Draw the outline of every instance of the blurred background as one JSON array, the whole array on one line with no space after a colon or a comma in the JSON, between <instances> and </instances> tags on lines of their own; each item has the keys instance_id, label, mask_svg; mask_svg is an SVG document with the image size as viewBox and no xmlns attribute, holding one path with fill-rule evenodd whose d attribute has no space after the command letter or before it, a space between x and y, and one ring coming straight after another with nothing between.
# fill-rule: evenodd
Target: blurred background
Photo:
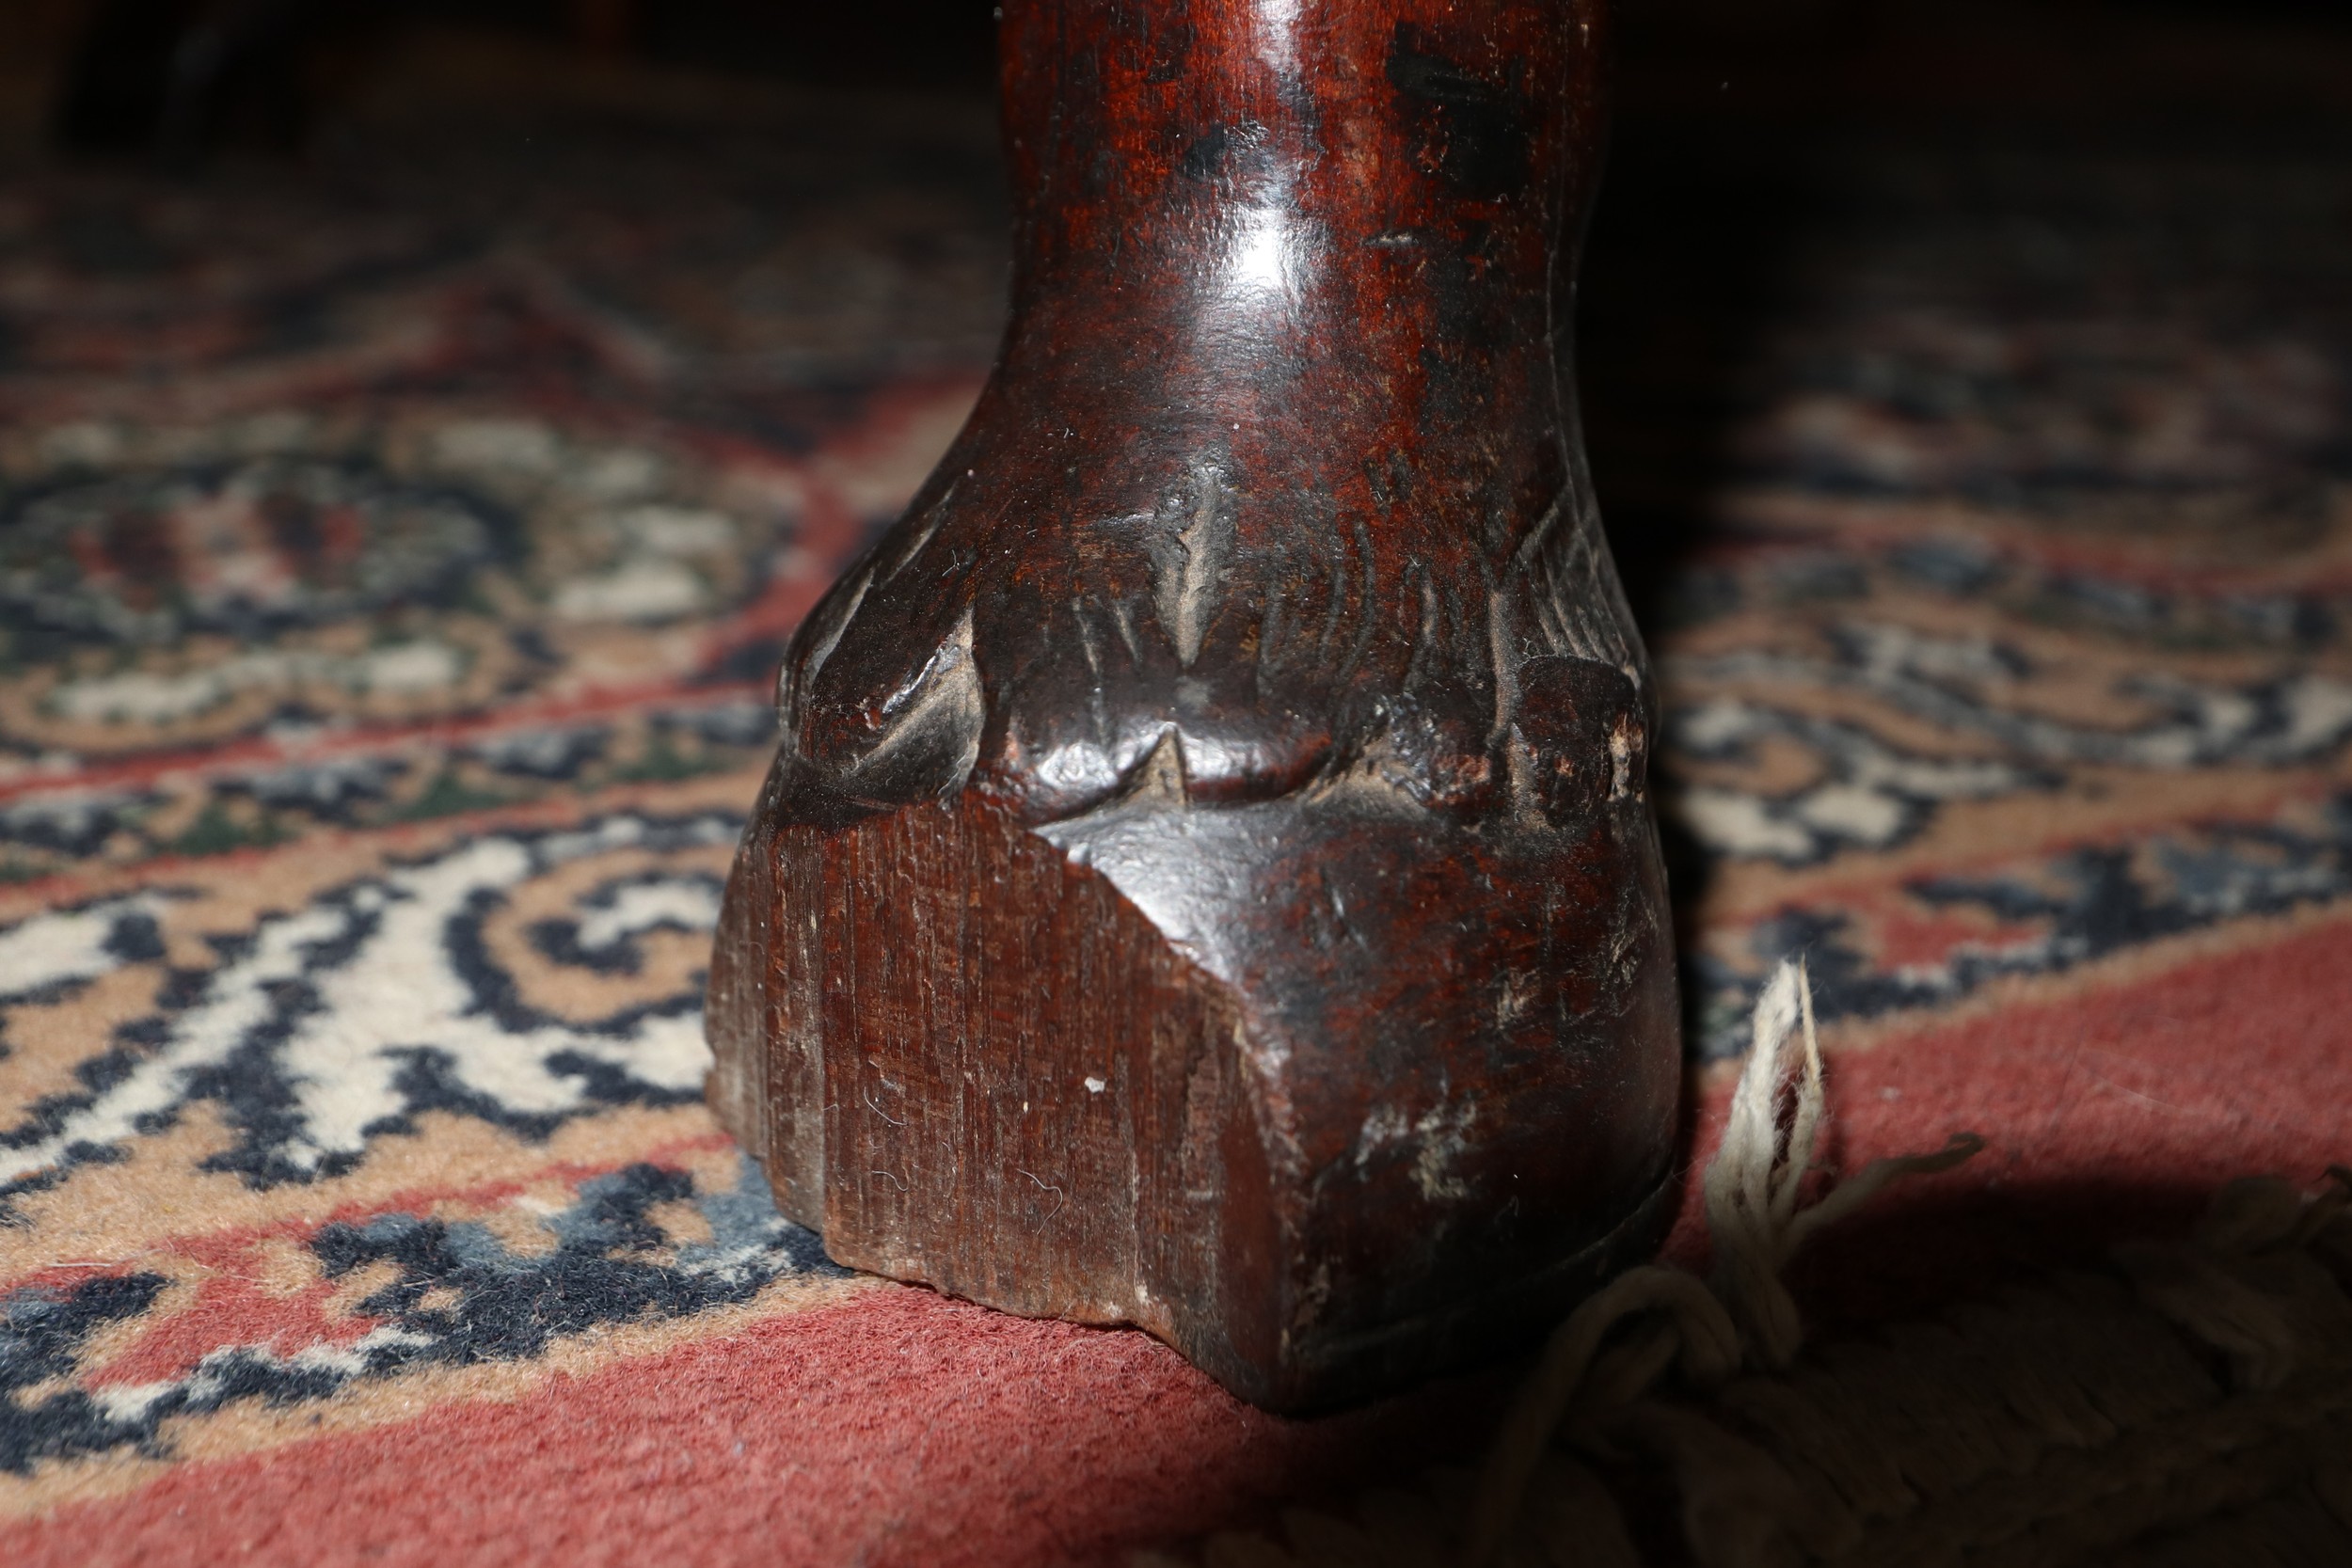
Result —
<instances>
[{"instance_id":1,"label":"blurred background","mask_svg":"<svg viewBox=\"0 0 2352 1568\"><path fill-rule=\"evenodd\" d=\"M769 1338L801 1372L715 1372L753 1414L701 1425L693 1489L649 1437L677 1406L669 1369L598 1417L512 1416L590 1434L505 1473L417 1421L419 1461L368 1490L289 1461L265 1503L167 1461L469 1400L658 1308L684 1344L815 1278L815 1243L773 1214L700 1110L695 1014L726 860L774 747L772 676L791 628L913 492L971 406L996 344L1009 262L986 0L0 0L0 932L50 969L0 974L0 1168L32 1205L0 1226L0 1264L48 1282L0 1362L0 1484L38 1463L33 1502L153 1485L58 1527L56 1562L105 1556L137 1508L162 1540L310 1541L327 1496L340 1537L420 1561L482 1562L481 1518L604 1551L611 1521L765 1560L968 1560L1013 1498L1038 1539L1120 1544L1202 1528L1404 1444L1217 1423L1121 1336L1036 1339L909 1292L865 1291L876 1338ZM1975 1128L1994 1152L1842 1227L1796 1271L1813 1323L1906 1311L2132 1234L2177 1234L2220 1180L2262 1170L2312 1178L2352 1145L2343 1047L2352 922L2352 4L2330 0L1622 0L1617 126L1577 308L1587 434L1603 508L1664 699L1653 781L1671 862L1694 1081L1723 1089L1761 978L1787 954L1807 955L1848 1169ZM304 990L269 965L316 929L319 962L423 979L419 1049L289 1046ZM444 912L364 934L366 900L430 896ZM232 1045L213 996L286 999ZM477 1208L413 1195L452 1169L481 1184ZM1049 1374L1007 1376L1011 1343L1041 1345ZM378 1039L348 1014L303 1038Z\"/></svg>"},{"instance_id":2,"label":"blurred background","mask_svg":"<svg viewBox=\"0 0 2352 1568\"><path fill-rule=\"evenodd\" d=\"M242 327L259 328L272 287L325 288L326 275L228 239L254 200L283 199L326 250L322 223L426 223L439 246L534 258L661 372L660 397L758 435L757 404L891 375L977 372L993 344L1005 263L993 124L993 23L988 0L869 0L851 7L770 0L14 0L0 11L0 177L15 181L14 228L0 233L0 311L76 306L66 277L112 277L111 305L200 310L189 268L207 243L246 253ZM1596 230L1581 309L1589 415L1609 515L1648 612L1659 568L1738 462L1740 412L1780 370L1760 324L1792 321L1792 293L1835 293L1840 273L1821 246L1874 221L1967 271L1990 245L2055 308L2096 270L2076 239L2122 221L2142 230L2117 254L2196 268L2201 286L2254 275L2183 230L2196 226L2196 181L2239 186L2221 166L2344 178L2352 8L2328 0L1629 0L1618 9L1622 69L1613 177ZM32 217L29 183L60 173L154 180L222 208L171 235L96 194ZM82 340L18 323L15 354L123 352L160 373L191 334L134 345L111 329ZM1916 367L1919 397L1972 396L1944 368ZM2341 219L2307 182L2300 209L2280 222ZM2175 178L2187 180L2129 219L2120 210Z\"/></svg>"},{"instance_id":3,"label":"blurred background","mask_svg":"<svg viewBox=\"0 0 2352 1568\"><path fill-rule=\"evenodd\" d=\"M296 151L381 92L414 90L456 55L499 54L516 68L691 72L814 87L987 91L993 75L993 9L987 0L877 0L852 8L760 0L13 0L1 23L15 131L45 123L74 146L103 149L256 147ZM1679 93L1720 88L1717 67L1733 63L1756 73L1744 87L1782 109L2009 107L2100 113L2173 109L2286 92L2321 100L2336 87L2345 8L2328 0L2064 0L1962 7L1919 0L1632 0L1617 8L1635 107L1663 106Z\"/></svg>"},{"instance_id":4,"label":"blurred background","mask_svg":"<svg viewBox=\"0 0 2352 1568\"><path fill-rule=\"evenodd\" d=\"M790 629L851 553L888 522L953 434L994 351L1008 266L987 0L13 0L0 10L0 783L24 796L0 815L0 877L246 845L631 779L755 768L768 745L764 691ZM1625 0L1615 137L1578 308L1588 436L1609 529L1670 698L1700 715L1702 655L1736 606L1785 601L1808 616L1897 591L2139 649L2254 647L2289 662L2333 657L2332 540L2352 504L2352 7L2314 0ZM1841 730L1756 744L1683 725L1661 755L1699 1049L1730 1050L1759 959L1830 928L1785 906L1770 868L1904 841L1981 783L1900 767ZM392 758L283 788L147 783L190 748L299 748L357 724ZM588 703L621 712L534 752L425 745L444 723L543 725L543 705ZM1875 1015L1913 990L1820 971L1825 1006ZM385 674L341 648L353 640L442 650ZM2217 562L2269 585L2208 600L2164 584L2209 581ZM1846 528L1887 538L1885 567L1858 565ZM135 767L119 794L45 795ZM2012 784L2049 787L2029 757Z\"/></svg>"}]
</instances>

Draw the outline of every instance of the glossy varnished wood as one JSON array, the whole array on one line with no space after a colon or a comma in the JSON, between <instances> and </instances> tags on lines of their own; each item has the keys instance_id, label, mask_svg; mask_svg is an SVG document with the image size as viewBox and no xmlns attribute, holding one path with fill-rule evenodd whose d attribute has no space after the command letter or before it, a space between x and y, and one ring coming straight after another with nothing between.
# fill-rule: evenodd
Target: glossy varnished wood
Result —
<instances>
[{"instance_id":1,"label":"glossy varnished wood","mask_svg":"<svg viewBox=\"0 0 2352 1568\"><path fill-rule=\"evenodd\" d=\"M1574 253L1598 166L1599 6L1544 0L1009 0L1004 11L1005 119L1018 208L1013 317L996 372L964 432L897 528L832 591L793 642L779 685L784 741L730 886L710 992L714 1104L837 1259L1024 1312L1141 1324L1258 1402L1300 1408L1361 1395L1509 1341L1645 1241L1660 1208L1679 1071L1664 894L1645 788L1652 690L1595 516L1577 427L1567 334Z\"/></svg>"}]
</instances>

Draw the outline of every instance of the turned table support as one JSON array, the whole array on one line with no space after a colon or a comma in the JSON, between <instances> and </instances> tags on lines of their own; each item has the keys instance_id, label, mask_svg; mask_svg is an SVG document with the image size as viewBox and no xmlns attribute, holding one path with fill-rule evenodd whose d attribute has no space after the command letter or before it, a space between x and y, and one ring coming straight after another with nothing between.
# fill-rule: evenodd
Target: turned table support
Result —
<instances>
[{"instance_id":1,"label":"turned table support","mask_svg":"<svg viewBox=\"0 0 2352 1568\"><path fill-rule=\"evenodd\" d=\"M1670 935L1645 777L1655 698L1597 522L1579 435L1568 339L1574 258L1600 160L1600 0L1005 0L1004 123L1017 206L1013 315L994 373L962 434L897 526L834 587L792 642L779 683L783 742L730 884L709 992L713 1104L836 1259L1020 1312L1143 1325L1252 1401L1298 1409L1361 1396L1513 1342L1656 1238L1680 1077Z\"/></svg>"}]
</instances>

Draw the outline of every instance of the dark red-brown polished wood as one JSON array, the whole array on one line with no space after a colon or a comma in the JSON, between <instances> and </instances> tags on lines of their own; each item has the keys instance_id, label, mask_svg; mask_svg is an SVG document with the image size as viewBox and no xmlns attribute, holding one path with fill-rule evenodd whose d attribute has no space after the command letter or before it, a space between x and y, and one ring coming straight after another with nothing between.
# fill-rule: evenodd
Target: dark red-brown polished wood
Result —
<instances>
[{"instance_id":1,"label":"dark red-brown polished wood","mask_svg":"<svg viewBox=\"0 0 2352 1568\"><path fill-rule=\"evenodd\" d=\"M1018 221L1012 319L995 373L956 444L898 524L826 597L792 643L780 681L783 743L730 885L711 981L712 1102L770 1174L780 1202L842 1261L1025 1313L1142 1325L1253 1402L1306 1409L1362 1396L1512 1344L1652 1240L1662 1211L1679 1073L1671 937L1645 776L1655 698L1596 516L1579 434L1568 336L1575 257L1600 160L1603 7L1595 0L1005 0L1002 90Z\"/></svg>"}]
</instances>

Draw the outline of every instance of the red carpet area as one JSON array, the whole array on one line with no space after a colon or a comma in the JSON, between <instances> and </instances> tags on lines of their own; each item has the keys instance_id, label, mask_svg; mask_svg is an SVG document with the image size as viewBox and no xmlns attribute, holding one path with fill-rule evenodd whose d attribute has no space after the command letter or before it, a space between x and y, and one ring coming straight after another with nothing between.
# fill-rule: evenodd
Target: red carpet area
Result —
<instances>
[{"instance_id":1,"label":"red carpet area","mask_svg":"<svg viewBox=\"0 0 2352 1568\"><path fill-rule=\"evenodd\" d=\"M771 746L767 685L791 626L945 448L987 368L1000 295L1002 202L986 105L596 85L523 106L457 74L462 115L427 100L358 118L305 166L228 166L187 181L24 163L0 182L0 1563L47 1564L661 1562L677 1568L1092 1563L1261 1515L1275 1503L1476 1451L1509 1370L1320 1422L1255 1413L1141 1335L1022 1321L841 1270L788 1222L702 1105L701 990L722 878ZM1782 956L1806 954L1825 1032L1837 1166L1981 1133L1983 1156L1895 1191L1801 1259L1792 1279L1820 1323L1897 1315L2187 1223L2219 1181L2260 1171L2314 1186L2352 1141L2352 123L2117 132L1905 123L1864 141L1782 122L1627 128L1584 301L1594 459L1669 714L1656 784L1677 886L1702 1160L1758 985Z\"/></svg>"}]
</instances>

